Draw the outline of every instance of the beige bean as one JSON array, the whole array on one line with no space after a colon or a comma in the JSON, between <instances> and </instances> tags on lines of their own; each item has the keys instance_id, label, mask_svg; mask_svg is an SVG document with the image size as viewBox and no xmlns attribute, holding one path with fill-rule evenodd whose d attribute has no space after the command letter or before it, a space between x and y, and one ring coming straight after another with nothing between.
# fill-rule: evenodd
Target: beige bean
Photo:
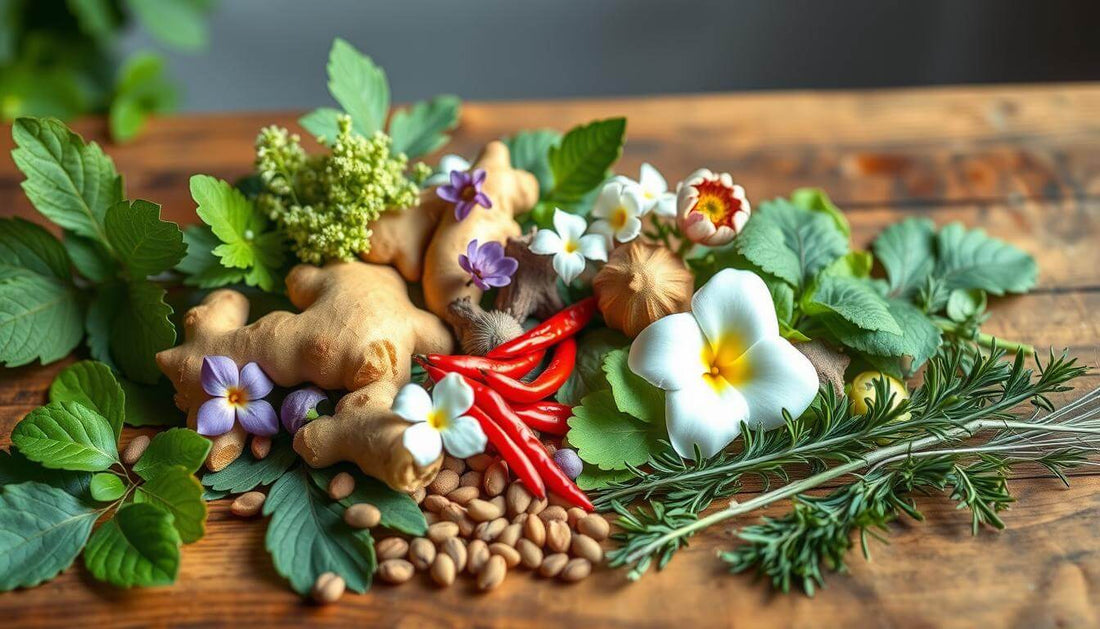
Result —
<instances>
[{"instance_id":1,"label":"beige bean","mask_svg":"<svg viewBox=\"0 0 1100 629\"><path fill-rule=\"evenodd\" d=\"M567 563L560 574L560 578L564 581L569 582L577 582L589 576L592 569L592 565L587 559L581 558L574 558Z\"/></svg>"},{"instance_id":2,"label":"beige bean","mask_svg":"<svg viewBox=\"0 0 1100 629\"><path fill-rule=\"evenodd\" d=\"M488 501L474 498L467 503L467 508L469 516L476 522L485 522L499 518L502 514L500 509L495 505Z\"/></svg>"},{"instance_id":3,"label":"beige bean","mask_svg":"<svg viewBox=\"0 0 1100 629\"><path fill-rule=\"evenodd\" d=\"M438 544L451 537L458 535L460 529L456 523L448 521L441 521L433 524L429 525L427 535L434 543Z\"/></svg>"},{"instance_id":4,"label":"beige bean","mask_svg":"<svg viewBox=\"0 0 1100 629\"><path fill-rule=\"evenodd\" d=\"M540 566L543 560L543 552L541 548L528 539L524 538L518 541L516 548L520 556L521 564L528 569L535 570Z\"/></svg>"},{"instance_id":5,"label":"beige bean","mask_svg":"<svg viewBox=\"0 0 1100 629\"><path fill-rule=\"evenodd\" d=\"M468 515L465 515L455 523L459 525L459 535L465 538L470 538L476 529L477 523L468 517Z\"/></svg>"},{"instance_id":6,"label":"beige bean","mask_svg":"<svg viewBox=\"0 0 1100 629\"><path fill-rule=\"evenodd\" d=\"M506 503L507 513L510 515L525 513L530 505L533 497L529 490L520 482L514 482L508 486L506 494Z\"/></svg>"},{"instance_id":7,"label":"beige bean","mask_svg":"<svg viewBox=\"0 0 1100 629\"><path fill-rule=\"evenodd\" d=\"M445 540L440 546L440 552L446 554L451 558L456 572L460 572L464 570L467 564L468 552L466 544L462 539L456 537Z\"/></svg>"},{"instance_id":8,"label":"beige bean","mask_svg":"<svg viewBox=\"0 0 1100 629\"><path fill-rule=\"evenodd\" d=\"M477 584L479 589L483 591L489 591L499 586L503 581L507 573L507 564L505 559L499 555L491 555L478 574Z\"/></svg>"},{"instance_id":9,"label":"beige bean","mask_svg":"<svg viewBox=\"0 0 1100 629\"><path fill-rule=\"evenodd\" d=\"M327 489L329 497L333 500L342 500L350 495L355 490L355 481L353 477L346 472L340 472L333 477L330 481Z\"/></svg>"},{"instance_id":10,"label":"beige bean","mask_svg":"<svg viewBox=\"0 0 1100 629\"><path fill-rule=\"evenodd\" d=\"M546 555L538 569L538 574L543 577L552 578L560 574L569 561L568 555L561 553Z\"/></svg>"},{"instance_id":11,"label":"beige bean","mask_svg":"<svg viewBox=\"0 0 1100 629\"><path fill-rule=\"evenodd\" d=\"M454 582L456 574L456 567L452 558L446 554L440 553L435 558L431 566L430 573L433 580L437 584L444 587L450 586Z\"/></svg>"},{"instance_id":12,"label":"beige bean","mask_svg":"<svg viewBox=\"0 0 1100 629\"><path fill-rule=\"evenodd\" d=\"M567 510L567 520L570 526L574 528L580 520L587 516L587 512L578 507L572 507Z\"/></svg>"},{"instance_id":13,"label":"beige bean","mask_svg":"<svg viewBox=\"0 0 1100 629\"><path fill-rule=\"evenodd\" d=\"M457 523L466 516L466 509L460 505L451 503L444 507L439 514L443 520Z\"/></svg>"},{"instance_id":14,"label":"beige bean","mask_svg":"<svg viewBox=\"0 0 1100 629\"><path fill-rule=\"evenodd\" d=\"M524 537L529 540L539 547L544 546L546 541L546 526L543 520L536 516L529 516L524 523Z\"/></svg>"},{"instance_id":15,"label":"beige bean","mask_svg":"<svg viewBox=\"0 0 1100 629\"><path fill-rule=\"evenodd\" d=\"M498 542L489 545L489 550L492 555L498 555L504 557L506 563L509 568L513 568L519 565L521 559L518 551L511 546Z\"/></svg>"},{"instance_id":16,"label":"beige bean","mask_svg":"<svg viewBox=\"0 0 1100 629\"><path fill-rule=\"evenodd\" d=\"M430 525L435 523L441 521L440 517L437 513L427 512L424 515L426 523L430 526Z\"/></svg>"},{"instance_id":17,"label":"beige bean","mask_svg":"<svg viewBox=\"0 0 1100 629\"><path fill-rule=\"evenodd\" d=\"M508 524L496 539L496 541L514 547L522 534L522 528L520 524Z\"/></svg>"},{"instance_id":18,"label":"beige bean","mask_svg":"<svg viewBox=\"0 0 1100 629\"><path fill-rule=\"evenodd\" d=\"M381 519L381 513L379 509L373 505L368 503L356 503L347 508L344 513L344 520L350 526L361 529L372 528L378 525Z\"/></svg>"},{"instance_id":19,"label":"beige bean","mask_svg":"<svg viewBox=\"0 0 1100 629\"><path fill-rule=\"evenodd\" d=\"M426 496L422 504L424 510L433 513L440 513L450 502L447 497L433 494Z\"/></svg>"},{"instance_id":20,"label":"beige bean","mask_svg":"<svg viewBox=\"0 0 1100 629\"><path fill-rule=\"evenodd\" d=\"M483 493L489 496L494 497L502 494L507 487L508 483L508 474L503 462L499 461L489 466L485 471L482 486Z\"/></svg>"},{"instance_id":21,"label":"beige bean","mask_svg":"<svg viewBox=\"0 0 1100 629\"><path fill-rule=\"evenodd\" d=\"M480 494L479 488L475 486L460 486L448 494L446 498L459 505L467 506L470 501L477 498Z\"/></svg>"},{"instance_id":22,"label":"beige bean","mask_svg":"<svg viewBox=\"0 0 1100 629\"><path fill-rule=\"evenodd\" d=\"M578 533L572 536L571 551L574 556L586 559L593 564L597 564L601 562L603 558L603 551L599 543L592 538L586 535Z\"/></svg>"},{"instance_id":23,"label":"beige bean","mask_svg":"<svg viewBox=\"0 0 1100 629\"><path fill-rule=\"evenodd\" d=\"M482 523L477 526L474 533L477 538L483 541L488 542L494 541L500 534L508 524L507 520L503 518L499 518L491 521Z\"/></svg>"},{"instance_id":24,"label":"beige bean","mask_svg":"<svg viewBox=\"0 0 1100 629\"><path fill-rule=\"evenodd\" d=\"M318 576L311 590L311 598L320 605L333 603L339 600L345 592L346 586L345 580L337 574L330 572L325 572Z\"/></svg>"},{"instance_id":25,"label":"beige bean","mask_svg":"<svg viewBox=\"0 0 1100 629\"><path fill-rule=\"evenodd\" d=\"M459 486L459 475L449 469L441 469L434 480L428 486L428 491L434 494L444 496L454 490Z\"/></svg>"},{"instance_id":26,"label":"beige bean","mask_svg":"<svg viewBox=\"0 0 1100 629\"><path fill-rule=\"evenodd\" d=\"M436 556L436 549L431 540L424 538L415 538L410 543L408 557L410 563L418 570L426 570L430 567Z\"/></svg>"},{"instance_id":27,"label":"beige bean","mask_svg":"<svg viewBox=\"0 0 1100 629\"><path fill-rule=\"evenodd\" d=\"M146 435L139 435L130 441L124 449L120 456L123 463L127 465L133 465L141 458L151 441L150 437Z\"/></svg>"},{"instance_id":28,"label":"beige bean","mask_svg":"<svg viewBox=\"0 0 1100 629\"><path fill-rule=\"evenodd\" d=\"M571 541L571 532L567 524L563 521L555 520L551 520L547 525L546 545L549 550L553 552L565 552L569 549Z\"/></svg>"},{"instance_id":29,"label":"beige bean","mask_svg":"<svg viewBox=\"0 0 1100 629\"><path fill-rule=\"evenodd\" d=\"M483 476L482 471L468 471L460 477L460 487L475 487L480 492Z\"/></svg>"},{"instance_id":30,"label":"beige bean","mask_svg":"<svg viewBox=\"0 0 1100 629\"><path fill-rule=\"evenodd\" d=\"M558 505L550 505L540 512L538 516L547 521L557 521L568 522L568 515L565 509Z\"/></svg>"},{"instance_id":31,"label":"beige bean","mask_svg":"<svg viewBox=\"0 0 1100 629\"><path fill-rule=\"evenodd\" d=\"M407 541L398 537L389 537L383 539L376 543L375 550L378 561L383 561L402 558L408 553L409 545Z\"/></svg>"},{"instance_id":32,"label":"beige bean","mask_svg":"<svg viewBox=\"0 0 1100 629\"><path fill-rule=\"evenodd\" d=\"M449 455L445 455L442 464L442 468L450 470L454 472L459 476L466 471L466 465L463 460Z\"/></svg>"},{"instance_id":33,"label":"beige bean","mask_svg":"<svg viewBox=\"0 0 1100 629\"><path fill-rule=\"evenodd\" d=\"M257 460L261 460L267 457L271 450L272 446L272 441L270 437L256 435L252 437L250 444L250 450L253 456Z\"/></svg>"},{"instance_id":34,"label":"beige bean","mask_svg":"<svg viewBox=\"0 0 1100 629\"><path fill-rule=\"evenodd\" d=\"M522 527L525 523L528 517L534 517L524 513L519 513L514 516L511 521L512 524L518 524Z\"/></svg>"},{"instance_id":35,"label":"beige bean","mask_svg":"<svg viewBox=\"0 0 1100 629\"><path fill-rule=\"evenodd\" d=\"M533 499L527 509L526 512L531 515L539 515L548 505L548 500L544 498L542 499Z\"/></svg>"},{"instance_id":36,"label":"beige bean","mask_svg":"<svg viewBox=\"0 0 1100 629\"><path fill-rule=\"evenodd\" d=\"M414 566L409 562L403 559L389 559L378 564L378 575L384 581L393 584L399 584L407 582L412 576L415 570Z\"/></svg>"},{"instance_id":37,"label":"beige bean","mask_svg":"<svg viewBox=\"0 0 1100 629\"><path fill-rule=\"evenodd\" d=\"M466 464L470 469L481 473L497 460L493 456L486 454L478 454L466 459Z\"/></svg>"},{"instance_id":38,"label":"beige bean","mask_svg":"<svg viewBox=\"0 0 1100 629\"><path fill-rule=\"evenodd\" d=\"M487 543L479 539L470 542L467 551L468 556L467 561L467 569L470 574L478 574L490 557Z\"/></svg>"},{"instance_id":39,"label":"beige bean","mask_svg":"<svg viewBox=\"0 0 1100 629\"><path fill-rule=\"evenodd\" d=\"M610 531L610 526L606 520L600 515L592 512L578 522L576 528L579 532L587 535L597 541L602 541L608 538Z\"/></svg>"},{"instance_id":40,"label":"beige bean","mask_svg":"<svg viewBox=\"0 0 1100 629\"><path fill-rule=\"evenodd\" d=\"M256 491L251 491L237 497L230 505L230 510L232 514L240 517L252 517L259 514L267 497L263 493Z\"/></svg>"},{"instance_id":41,"label":"beige bean","mask_svg":"<svg viewBox=\"0 0 1100 629\"><path fill-rule=\"evenodd\" d=\"M503 495L499 495L488 499L488 502L497 507L503 515L505 513L506 509L505 497Z\"/></svg>"}]
</instances>

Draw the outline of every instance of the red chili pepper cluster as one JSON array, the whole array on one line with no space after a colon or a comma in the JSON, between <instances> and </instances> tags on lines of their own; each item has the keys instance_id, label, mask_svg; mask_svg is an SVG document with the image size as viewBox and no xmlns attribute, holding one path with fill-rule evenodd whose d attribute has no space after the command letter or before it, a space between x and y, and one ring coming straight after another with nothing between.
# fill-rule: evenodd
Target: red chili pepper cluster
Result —
<instances>
[{"instance_id":1,"label":"red chili pepper cluster","mask_svg":"<svg viewBox=\"0 0 1100 629\"><path fill-rule=\"evenodd\" d=\"M591 511L594 507L587 497L557 465L532 429L560 437L568 431L567 420L572 414L569 406L545 400L559 389L572 374L576 359L576 340L572 337L591 320L596 310L595 298L586 298L566 308L519 337L494 349L486 357L430 355L416 357L433 381L438 381L448 373L460 374L474 390L475 402L469 413L481 426L489 441L500 453L511 469L538 498L543 498L547 489L575 505ZM546 368L529 383L519 380L539 366L547 351L552 351L551 358Z\"/></svg>"}]
</instances>

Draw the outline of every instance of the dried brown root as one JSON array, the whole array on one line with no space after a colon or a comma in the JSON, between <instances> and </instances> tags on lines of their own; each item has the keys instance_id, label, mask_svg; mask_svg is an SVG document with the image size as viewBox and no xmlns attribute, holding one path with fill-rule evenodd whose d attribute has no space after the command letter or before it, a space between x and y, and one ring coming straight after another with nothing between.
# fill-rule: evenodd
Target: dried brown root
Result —
<instances>
[{"instance_id":1,"label":"dried brown root","mask_svg":"<svg viewBox=\"0 0 1100 629\"><path fill-rule=\"evenodd\" d=\"M533 253L528 249L536 231L532 230L528 235L508 239L505 248L506 255L515 258L519 264L518 269L509 285L499 290L495 305L497 309L506 312L519 321L524 321L532 315L543 320L564 308L564 302L557 288L558 275L553 268L553 257Z\"/></svg>"},{"instance_id":2,"label":"dried brown root","mask_svg":"<svg viewBox=\"0 0 1100 629\"><path fill-rule=\"evenodd\" d=\"M794 347L804 355L814 367L817 372L821 384L830 384L838 395L844 392L844 374L851 360L849 356L839 353L820 340L813 340L805 343L794 343Z\"/></svg>"}]
</instances>

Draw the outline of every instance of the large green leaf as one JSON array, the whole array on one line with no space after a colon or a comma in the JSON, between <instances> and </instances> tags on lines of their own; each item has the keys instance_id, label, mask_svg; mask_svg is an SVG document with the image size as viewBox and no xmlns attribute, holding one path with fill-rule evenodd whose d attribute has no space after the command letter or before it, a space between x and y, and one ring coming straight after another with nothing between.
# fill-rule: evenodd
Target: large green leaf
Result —
<instances>
[{"instance_id":1,"label":"large green leaf","mask_svg":"<svg viewBox=\"0 0 1100 629\"><path fill-rule=\"evenodd\" d=\"M0 364L12 367L24 365L39 360L44 364L60 359L73 350L82 339L84 315L82 297L70 283L24 271L0 280Z\"/></svg>"},{"instance_id":2,"label":"large green leaf","mask_svg":"<svg viewBox=\"0 0 1100 629\"><path fill-rule=\"evenodd\" d=\"M392 141L392 152L397 153L404 153L411 159L428 154L440 148L448 142L451 137L446 133L458 124L461 101L457 96L441 95L430 100L418 102L408 108L395 112L390 122L389 131Z\"/></svg>"},{"instance_id":3,"label":"large green leaf","mask_svg":"<svg viewBox=\"0 0 1100 629\"><path fill-rule=\"evenodd\" d=\"M166 291L158 285L145 280L133 280L126 285L124 300L120 304L111 325L110 342L111 355L128 379L143 383L154 383L162 376L155 362L156 353L174 346L177 331L169 319L173 310L164 301Z\"/></svg>"},{"instance_id":4,"label":"large green leaf","mask_svg":"<svg viewBox=\"0 0 1100 629\"><path fill-rule=\"evenodd\" d=\"M111 336L113 322L125 299L126 287L121 281L110 281L97 286L95 293L88 307L84 321L84 325L87 335L86 344L93 359L115 367L118 367L111 355Z\"/></svg>"},{"instance_id":5,"label":"large green leaf","mask_svg":"<svg viewBox=\"0 0 1100 629\"><path fill-rule=\"evenodd\" d=\"M84 562L90 573L96 578L120 587L169 585L175 581L178 572L180 536L173 526L171 513L150 504L136 503L127 505L118 510L114 517L99 527L90 539L84 552Z\"/></svg>"},{"instance_id":6,"label":"large green leaf","mask_svg":"<svg viewBox=\"0 0 1100 629\"><path fill-rule=\"evenodd\" d=\"M92 508L60 489L36 482L28 482L20 484L0 486L0 591L8 591L20 587L32 587L52 578L72 564L84 545L100 512Z\"/></svg>"},{"instance_id":7,"label":"large green leaf","mask_svg":"<svg viewBox=\"0 0 1100 629\"><path fill-rule=\"evenodd\" d=\"M119 264L105 245L96 240L79 235L69 230L64 230L63 245L78 273L95 283L105 282L119 275Z\"/></svg>"},{"instance_id":8,"label":"large green leaf","mask_svg":"<svg viewBox=\"0 0 1100 629\"><path fill-rule=\"evenodd\" d=\"M220 471L204 474L202 478L203 485L216 492L225 492L233 494L243 493L273 483L284 474L297 459L297 455L291 447L289 441L284 438L276 438L273 442L271 451L265 458L258 460L253 458L250 453L245 452L233 462Z\"/></svg>"},{"instance_id":9,"label":"large green leaf","mask_svg":"<svg viewBox=\"0 0 1100 629\"><path fill-rule=\"evenodd\" d=\"M212 251L222 243L207 225L193 225L185 228L183 237L187 250L185 257L176 265L177 270L188 275L184 282L185 284L202 288L215 288L245 281L245 270L223 266L218 257Z\"/></svg>"},{"instance_id":10,"label":"large green leaf","mask_svg":"<svg viewBox=\"0 0 1100 629\"><path fill-rule=\"evenodd\" d=\"M865 281L856 278L822 275L818 281L810 302L805 305L804 310L807 314L819 314L823 312L832 312L863 330L878 331L899 335L903 332L890 313L886 300L877 293L872 286Z\"/></svg>"},{"instance_id":11,"label":"large green leaf","mask_svg":"<svg viewBox=\"0 0 1100 629\"><path fill-rule=\"evenodd\" d=\"M0 487L28 482L42 483L64 491L80 501L90 505L94 502L90 492L90 484L92 473L47 468L27 458L16 449L16 447L7 452L0 450Z\"/></svg>"},{"instance_id":12,"label":"large green leaf","mask_svg":"<svg viewBox=\"0 0 1100 629\"><path fill-rule=\"evenodd\" d=\"M206 502L202 499L203 487L187 468L179 466L157 468L156 473L138 488L134 496L136 502L151 504L173 515L172 523L179 534L180 540L186 544L196 541L204 536L207 511Z\"/></svg>"},{"instance_id":13,"label":"large green leaf","mask_svg":"<svg viewBox=\"0 0 1100 629\"><path fill-rule=\"evenodd\" d=\"M628 365L628 349L619 349L606 354L603 364L603 370L610 385L615 404L619 410L648 423L663 422L665 414L665 399L664 392L631 371Z\"/></svg>"},{"instance_id":14,"label":"large green leaf","mask_svg":"<svg viewBox=\"0 0 1100 629\"><path fill-rule=\"evenodd\" d=\"M560 144L549 148L548 159L554 182L553 187L546 196L555 203L567 205L580 202L584 196L602 183L607 177L609 170L621 154L626 128L626 118L612 118L577 127L565 134Z\"/></svg>"},{"instance_id":15,"label":"large green leaf","mask_svg":"<svg viewBox=\"0 0 1100 629\"><path fill-rule=\"evenodd\" d=\"M133 471L146 480L150 480L158 476L165 470L175 467L181 467L191 474L196 472L206 459L211 447L210 440L189 429L183 428L174 428L157 434L151 441L142 456L133 466Z\"/></svg>"},{"instance_id":16,"label":"large green leaf","mask_svg":"<svg viewBox=\"0 0 1100 629\"><path fill-rule=\"evenodd\" d=\"M13 429L11 437L12 443L28 458L50 468L78 471L103 471L119 461L114 432L109 422L97 413L76 402L52 402L31 412Z\"/></svg>"},{"instance_id":17,"label":"large green leaf","mask_svg":"<svg viewBox=\"0 0 1100 629\"><path fill-rule=\"evenodd\" d=\"M153 385L138 384L122 378L120 383L126 395L125 422L132 426L182 426L186 420L186 415L174 405L174 388L166 378L161 378Z\"/></svg>"},{"instance_id":18,"label":"large green leaf","mask_svg":"<svg viewBox=\"0 0 1100 629\"><path fill-rule=\"evenodd\" d=\"M1036 262L1030 255L1002 241L990 237L981 229L968 230L960 223L953 223L942 228L936 239L938 259L935 269L935 276L943 281L948 290L963 289L980 289L994 295L1002 295L1006 293L1023 293L1035 286L1038 270Z\"/></svg>"},{"instance_id":19,"label":"large green leaf","mask_svg":"<svg viewBox=\"0 0 1100 629\"><path fill-rule=\"evenodd\" d=\"M610 390L602 390L588 395L573 411L574 416L569 419L568 441L577 451L581 459L604 470L626 469L627 465L642 465L653 455L663 450L659 442L664 435L664 424L643 422L619 410Z\"/></svg>"},{"instance_id":20,"label":"large green leaf","mask_svg":"<svg viewBox=\"0 0 1100 629\"><path fill-rule=\"evenodd\" d=\"M776 199L762 204L749 220L744 229L735 242L739 253L766 272L780 277L795 287L801 287L829 264L848 252L848 241L830 215L802 208L784 199Z\"/></svg>"},{"instance_id":21,"label":"large green leaf","mask_svg":"<svg viewBox=\"0 0 1100 629\"><path fill-rule=\"evenodd\" d=\"M892 357L909 356L913 359L910 369L914 371L936 352L942 341L942 331L924 313L907 301L899 299L889 299L888 304L890 313L901 329L901 335L880 331L862 330L836 315L820 317L826 328L836 341L843 345L873 356L885 356Z\"/></svg>"},{"instance_id":22,"label":"large green leaf","mask_svg":"<svg viewBox=\"0 0 1100 629\"><path fill-rule=\"evenodd\" d=\"M370 57L361 53L343 39L338 38L333 41L327 66L329 80L328 85L330 93L366 136L383 129L390 104L390 94L388 82L384 71L374 63Z\"/></svg>"},{"instance_id":23,"label":"large green leaf","mask_svg":"<svg viewBox=\"0 0 1100 629\"><path fill-rule=\"evenodd\" d=\"M531 172L539 182L540 195L548 193L553 186L554 181L549 161L549 150L561 141L562 135L558 131L547 129L529 131L523 131L503 140L510 150L511 162L513 167Z\"/></svg>"},{"instance_id":24,"label":"large green leaf","mask_svg":"<svg viewBox=\"0 0 1100 629\"><path fill-rule=\"evenodd\" d=\"M109 240L119 258L126 266L131 278L142 278L160 273L171 268L183 258L186 250L183 240L183 233L176 224L160 219L160 205L146 201L137 200L132 202L122 201L108 208L105 221Z\"/></svg>"},{"instance_id":25,"label":"large green leaf","mask_svg":"<svg viewBox=\"0 0 1100 629\"><path fill-rule=\"evenodd\" d=\"M51 402L77 402L105 418L111 426L116 442L121 432L125 417L125 395L120 384L111 370L106 364L94 361L80 361L69 366L61 371L50 386L49 395Z\"/></svg>"},{"instance_id":26,"label":"large green leaf","mask_svg":"<svg viewBox=\"0 0 1100 629\"><path fill-rule=\"evenodd\" d=\"M70 263L69 257L60 242L40 226L20 218L0 219L0 280L29 272L36 275L49 277L67 284L71 278Z\"/></svg>"},{"instance_id":27,"label":"large green leaf","mask_svg":"<svg viewBox=\"0 0 1100 629\"><path fill-rule=\"evenodd\" d=\"M370 532L349 527L343 520L343 506L330 500L327 495L312 485L304 465L280 477L271 489L263 508L264 514L271 516L266 535L266 545L277 571L289 580L294 590L304 595L310 591L318 576L326 572L333 572L341 576L352 591L363 593L369 588L375 567L374 549Z\"/></svg>"},{"instance_id":28,"label":"large green leaf","mask_svg":"<svg viewBox=\"0 0 1100 629\"><path fill-rule=\"evenodd\" d=\"M910 218L885 228L874 241L873 250L884 268L888 277L891 296L910 297L922 286L935 265L935 258L933 249L934 231L934 224L930 219Z\"/></svg>"},{"instance_id":29,"label":"large green leaf","mask_svg":"<svg viewBox=\"0 0 1100 629\"><path fill-rule=\"evenodd\" d=\"M346 472L355 479L355 486L351 495L339 502L345 506L360 503L370 503L381 511L380 526L414 536L423 536L427 530L427 522L419 506L407 493L395 491L380 481L364 474L353 465L343 464L320 470L310 470L311 478L318 489L326 490L333 477L340 472Z\"/></svg>"}]
</instances>

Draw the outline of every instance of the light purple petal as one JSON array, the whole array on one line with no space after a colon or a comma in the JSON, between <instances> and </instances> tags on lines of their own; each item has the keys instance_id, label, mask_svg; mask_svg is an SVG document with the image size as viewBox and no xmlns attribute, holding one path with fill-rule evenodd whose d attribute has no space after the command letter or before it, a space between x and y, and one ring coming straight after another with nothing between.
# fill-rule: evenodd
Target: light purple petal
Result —
<instances>
[{"instance_id":1,"label":"light purple petal","mask_svg":"<svg viewBox=\"0 0 1100 629\"><path fill-rule=\"evenodd\" d=\"M472 275L471 278L473 284L483 291L489 290L491 287L491 285L487 283L485 279L477 275Z\"/></svg>"},{"instance_id":2,"label":"light purple petal","mask_svg":"<svg viewBox=\"0 0 1100 629\"><path fill-rule=\"evenodd\" d=\"M211 396L225 396L228 388L237 386L239 381L239 374L237 366L233 360L226 356L204 356L201 372L201 384L204 391Z\"/></svg>"},{"instance_id":3,"label":"light purple petal","mask_svg":"<svg viewBox=\"0 0 1100 629\"><path fill-rule=\"evenodd\" d=\"M294 391L287 395L282 404L280 411L281 422L290 434L295 434L300 427L306 423L306 416L312 410L323 400L327 397L318 387L309 387Z\"/></svg>"},{"instance_id":4,"label":"light purple petal","mask_svg":"<svg viewBox=\"0 0 1100 629\"><path fill-rule=\"evenodd\" d=\"M485 181L487 177L487 173L483 168L474 170L470 179L470 183L477 188L480 188Z\"/></svg>"},{"instance_id":5,"label":"light purple petal","mask_svg":"<svg viewBox=\"0 0 1100 629\"><path fill-rule=\"evenodd\" d=\"M479 252L482 248L479 244L478 239L473 239L468 243L466 252L469 259L476 261L479 259Z\"/></svg>"},{"instance_id":6,"label":"light purple petal","mask_svg":"<svg viewBox=\"0 0 1100 629\"><path fill-rule=\"evenodd\" d=\"M223 397L216 397L203 403L198 410L196 428L197 433L204 436L218 436L229 432L233 427L235 416L234 410Z\"/></svg>"},{"instance_id":7,"label":"light purple petal","mask_svg":"<svg viewBox=\"0 0 1100 629\"><path fill-rule=\"evenodd\" d=\"M270 393L274 386L272 382L256 362L250 362L241 369L240 376L240 386L246 393L249 400L258 400L263 398Z\"/></svg>"},{"instance_id":8,"label":"light purple petal","mask_svg":"<svg viewBox=\"0 0 1100 629\"><path fill-rule=\"evenodd\" d=\"M479 192L474 196L474 202L479 205L487 209L492 209L492 203L489 197L485 193Z\"/></svg>"},{"instance_id":9,"label":"light purple petal","mask_svg":"<svg viewBox=\"0 0 1100 629\"><path fill-rule=\"evenodd\" d=\"M518 268L518 261L514 257L505 256L496 261L488 271L491 275L503 275L510 276L514 274Z\"/></svg>"},{"instance_id":10,"label":"light purple petal","mask_svg":"<svg viewBox=\"0 0 1100 629\"><path fill-rule=\"evenodd\" d=\"M457 192L469 184L470 180L469 175L465 172L457 170L453 170L450 174L450 184Z\"/></svg>"},{"instance_id":11,"label":"light purple petal","mask_svg":"<svg viewBox=\"0 0 1100 629\"><path fill-rule=\"evenodd\" d=\"M504 247L500 242L490 241L481 246L479 250L480 260L483 266L491 266L504 257Z\"/></svg>"},{"instance_id":12,"label":"light purple petal","mask_svg":"<svg viewBox=\"0 0 1100 629\"><path fill-rule=\"evenodd\" d=\"M474 208L474 203L469 201L460 201L455 203L455 219L458 221L462 221L471 213Z\"/></svg>"},{"instance_id":13,"label":"light purple petal","mask_svg":"<svg viewBox=\"0 0 1100 629\"><path fill-rule=\"evenodd\" d=\"M488 287L501 287L509 285L511 282L511 277L504 275L490 275L485 277L484 278L483 283L488 286L481 290L488 290Z\"/></svg>"},{"instance_id":14,"label":"light purple petal","mask_svg":"<svg viewBox=\"0 0 1100 629\"><path fill-rule=\"evenodd\" d=\"M269 436L278 433L279 421L273 407L265 400L254 400L244 406L238 407L236 413L237 419L246 432L254 435Z\"/></svg>"},{"instance_id":15,"label":"light purple petal","mask_svg":"<svg viewBox=\"0 0 1100 629\"><path fill-rule=\"evenodd\" d=\"M439 197L448 202L453 203L460 201L461 197L461 190L448 185L444 185L437 188L436 192Z\"/></svg>"},{"instance_id":16,"label":"light purple petal","mask_svg":"<svg viewBox=\"0 0 1100 629\"><path fill-rule=\"evenodd\" d=\"M459 265L465 272L473 274L474 272L474 268L470 261L469 257L465 254L458 254L458 261Z\"/></svg>"}]
</instances>

